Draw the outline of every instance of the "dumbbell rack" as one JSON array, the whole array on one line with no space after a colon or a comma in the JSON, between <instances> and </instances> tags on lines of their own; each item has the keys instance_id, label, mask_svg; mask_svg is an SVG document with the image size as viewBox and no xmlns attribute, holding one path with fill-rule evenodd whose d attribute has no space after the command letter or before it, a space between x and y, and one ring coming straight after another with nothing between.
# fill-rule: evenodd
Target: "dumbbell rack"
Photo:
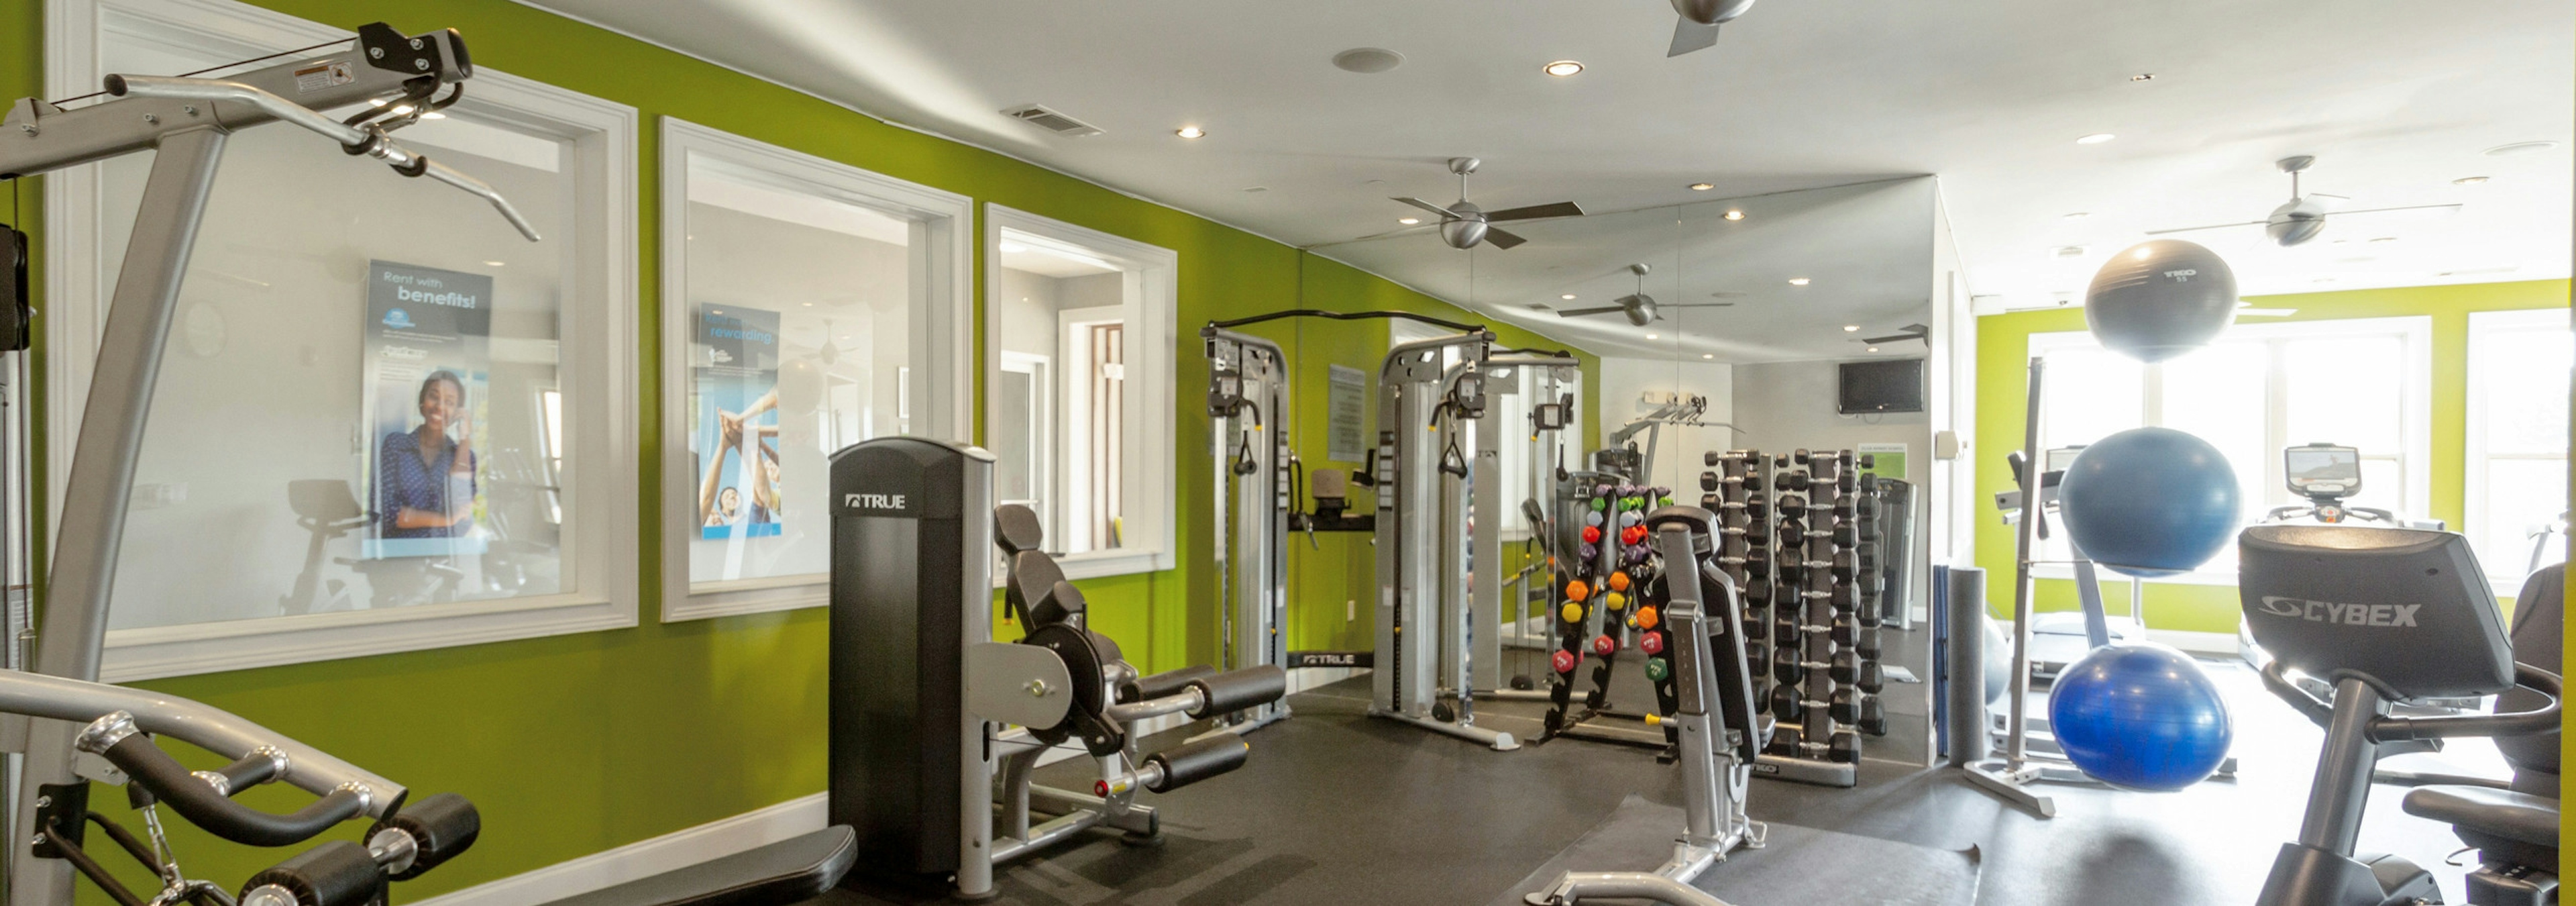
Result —
<instances>
[{"instance_id":1,"label":"dumbbell rack","mask_svg":"<svg viewBox=\"0 0 2576 906\"><path fill-rule=\"evenodd\" d=\"M1882 703L1880 525L1877 486L1857 471L1868 462L1849 451L1808 451L1772 456L1753 450L1707 453L1703 505L1721 516L1720 564L1744 590L1749 657L1761 668L1755 687L1776 723L1754 768L1757 775L1846 788L1856 784L1863 734L1884 736L1888 727Z\"/></svg>"},{"instance_id":2,"label":"dumbbell rack","mask_svg":"<svg viewBox=\"0 0 2576 906\"><path fill-rule=\"evenodd\" d=\"M1652 715L1615 709L1608 695L1620 653L1633 647L1645 653L1647 678L1660 687L1667 664L1661 657L1663 638L1655 629L1656 617L1644 603L1647 584L1655 577L1643 516L1655 507L1672 503L1669 489L1618 482L1614 473L1598 473L1600 480L1575 486L1576 511L1585 515L1576 555L1560 560L1558 583L1564 601L1553 615L1559 644L1551 654L1550 708L1543 720L1541 743L1562 736L1655 747L1669 747L1668 733L1654 727ZM1579 710L1574 699L1575 673L1588 655L1595 663Z\"/></svg>"}]
</instances>

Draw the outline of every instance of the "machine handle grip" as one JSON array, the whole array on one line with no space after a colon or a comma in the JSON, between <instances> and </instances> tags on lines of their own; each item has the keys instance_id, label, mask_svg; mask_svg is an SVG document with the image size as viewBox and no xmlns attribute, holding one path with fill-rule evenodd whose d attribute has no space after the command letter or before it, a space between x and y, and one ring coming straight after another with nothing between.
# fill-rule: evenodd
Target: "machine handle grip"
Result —
<instances>
[{"instance_id":1,"label":"machine handle grip","mask_svg":"<svg viewBox=\"0 0 2576 906\"><path fill-rule=\"evenodd\" d=\"M1203 665L1194 665L1136 679L1119 685L1117 703L1126 704L1177 695L1189 688L1191 681L1215 673L1214 668Z\"/></svg>"},{"instance_id":2,"label":"machine handle grip","mask_svg":"<svg viewBox=\"0 0 2576 906\"><path fill-rule=\"evenodd\" d=\"M1193 719L1228 713L1277 701L1286 694L1286 675L1283 669L1274 665L1264 665L1198 677L1188 683L1189 687L1198 691L1202 700L1201 707L1188 712Z\"/></svg>"},{"instance_id":3,"label":"machine handle grip","mask_svg":"<svg viewBox=\"0 0 2576 906\"><path fill-rule=\"evenodd\" d=\"M131 717L120 712L91 725L78 740L79 747L105 758L147 791L202 828L231 841L253 846L284 846L304 841L366 810L370 795L352 787L336 790L292 814L280 816L239 805L155 746L149 736L135 729Z\"/></svg>"},{"instance_id":4,"label":"machine handle grip","mask_svg":"<svg viewBox=\"0 0 2576 906\"><path fill-rule=\"evenodd\" d=\"M2528 664L2516 663L2515 684L2546 696L2546 706L2535 710L2497 714L2477 714L2419 717L2383 716L2373 719L2368 735L2376 742L2386 742L2466 736L2494 737L2537 735L2559 729L2560 723L2562 680L2557 674Z\"/></svg>"},{"instance_id":5,"label":"machine handle grip","mask_svg":"<svg viewBox=\"0 0 2576 906\"><path fill-rule=\"evenodd\" d=\"M1146 771L1149 781L1144 785L1152 792L1161 793L1229 772L1242 766L1248 758L1249 743L1228 732L1147 756L1145 760L1151 770Z\"/></svg>"},{"instance_id":6,"label":"machine handle grip","mask_svg":"<svg viewBox=\"0 0 2576 906\"><path fill-rule=\"evenodd\" d=\"M2332 704L2295 685L2286 676L2286 665L2276 658L2263 667L2261 675L2265 687L2304 716L2320 727L2330 726L2333 713Z\"/></svg>"}]
</instances>

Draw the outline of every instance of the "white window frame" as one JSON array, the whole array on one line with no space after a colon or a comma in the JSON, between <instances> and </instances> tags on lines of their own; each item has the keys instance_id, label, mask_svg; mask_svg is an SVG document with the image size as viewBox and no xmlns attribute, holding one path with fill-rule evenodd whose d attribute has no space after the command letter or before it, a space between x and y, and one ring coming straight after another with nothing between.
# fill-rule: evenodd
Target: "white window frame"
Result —
<instances>
[{"instance_id":1,"label":"white window frame","mask_svg":"<svg viewBox=\"0 0 2576 906\"><path fill-rule=\"evenodd\" d=\"M2570 309L2562 308L2471 312L2468 317L2466 419L2464 451L2464 529L2478 549L2486 551L2527 550L2528 537L2506 547L2482 537L2487 527L2489 464L2494 459L2568 459L2571 453L2563 448L2557 458L2531 454L2499 454L2489 452L2486 445L2486 386L2476 365L2482 358L2481 341L2494 334L2554 330L2565 332L2572 330ZM2513 579L2507 581L2491 566L2486 571L2498 596L2510 598L2516 595L2527 576L2521 570L2529 561L2525 559L2513 563Z\"/></svg>"},{"instance_id":2,"label":"white window frame","mask_svg":"<svg viewBox=\"0 0 2576 906\"><path fill-rule=\"evenodd\" d=\"M554 595L115 630L106 634L100 679L121 682L621 628L637 624L638 579L630 563L635 544L638 427L635 254L636 246L636 109L479 66L463 109L508 120L516 127L566 140L575 148L575 218L570 228L546 241L575 243L575 263L568 273L560 336L589 338L591 342L556 344L569 406L597 414L572 418L572 449L601 451L583 463L564 530L566 567L574 591ZM102 165L89 164L54 172L47 177L47 430L49 511L57 521L105 318L113 263L104 259ZM48 92L56 98L91 93L101 83L100 52L112 18L157 35L186 35L247 51L246 57L354 37L352 32L228 0L47 0L46 41Z\"/></svg>"},{"instance_id":3,"label":"white window frame","mask_svg":"<svg viewBox=\"0 0 2576 906\"><path fill-rule=\"evenodd\" d=\"M688 405L692 386L688 357L693 315L687 295L688 162L694 154L770 176L824 198L881 211L913 221L921 253L911 292L916 329L911 341L911 361L898 376L899 418L911 418L911 436L961 440L971 437L974 368L971 231L973 203L969 197L871 172L842 163L666 116L660 128L661 263L663 514L663 622L673 622L821 606L829 602L829 571L738 580L692 581L689 544L696 536L696 477L689 451Z\"/></svg>"},{"instance_id":4,"label":"white window frame","mask_svg":"<svg viewBox=\"0 0 2576 906\"><path fill-rule=\"evenodd\" d=\"M2404 343L2401 426L2405 447L2402 466L2407 481L2402 508L2408 517L2425 518L2430 507L2431 463L2431 363L2433 328L2430 316L2391 317L2234 324L2221 339L2273 342L2338 337L2396 336ZM2285 391L2277 357L2271 359L2265 408L2267 447L2263 478L2258 484L2271 501L2286 493L2279 450L2286 446L2333 439L2288 437ZM2037 357L2061 350L2102 348L2088 331L2032 333L2027 339L2027 356ZM2146 365L2141 397L2141 424L2161 425L2163 406L2162 364ZM2233 569L2202 568L2191 572L2143 580L2151 584L2234 585L2238 576ZM2042 563L2032 569L2037 578L2073 579L2073 567L2060 563ZM2051 448L2067 446L2062 439L2052 437L2042 425L2042 443ZM2364 459L2385 459L2385 455L2368 455Z\"/></svg>"},{"instance_id":5,"label":"white window frame","mask_svg":"<svg viewBox=\"0 0 2576 906\"><path fill-rule=\"evenodd\" d=\"M1070 580L1171 570L1176 567L1177 409L1175 398L1178 252L992 203L984 204L984 240L987 286L998 285L1002 277L1000 245L1004 230L1079 249L1118 267L1126 275L1121 316L1127 330L1124 393L1122 507L1125 534L1120 548L1068 554L1058 561ZM1072 392L1072 362L1058 358L1058 393ZM999 357L985 357L985 388L998 385Z\"/></svg>"},{"instance_id":6,"label":"white window frame","mask_svg":"<svg viewBox=\"0 0 2576 906\"><path fill-rule=\"evenodd\" d=\"M1057 506L1053 493L1058 483L1057 470L1062 467L1063 458L1050 449L1048 439L1054 436L1056 406L1056 357L1008 350L997 350L996 387L1001 373L1018 373L1028 375L1031 381L1031 427L1032 451L1040 460L1033 471L1033 499ZM1044 514L1051 519L1056 514ZM997 488L996 499L1001 500Z\"/></svg>"}]
</instances>

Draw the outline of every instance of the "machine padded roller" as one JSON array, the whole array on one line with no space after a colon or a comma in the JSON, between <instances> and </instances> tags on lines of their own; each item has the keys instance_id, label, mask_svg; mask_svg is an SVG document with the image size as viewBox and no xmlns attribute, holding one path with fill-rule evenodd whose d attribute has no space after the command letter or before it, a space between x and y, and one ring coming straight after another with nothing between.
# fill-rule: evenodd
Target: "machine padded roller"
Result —
<instances>
[{"instance_id":1,"label":"machine padded roller","mask_svg":"<svg viewBox=\"0 0 2576 906\"><path fill-rule=\"evenodd\" d=\"M1029 507L1019 504L1007 504L996 507L994 514L996 543L1009 555L1040 551L1043 544L1043 523Z\"/></svg>"},{"instance_id":2,"label":"machine padded roller","mask_svg":"<svg viewBox=\"0 0 2576 906\"><path fill-rule=\"evenodd\" d=\"M263 886L275 886L290 891L300 906L361 906L381 902L385 895L386 879L367 850L358 844L345 840L335 840L317 846L253 876L243 887L244 893Z\"/></svg>"},{"instance_id":3,"label":"machine padded roller","mask_svg":"<svg viewBox=\"0 0 2576 906\"><path fill-rule=\"evenodd\" d=\"M418 849L411 863L404 871L390 875L392 880L409 880L470 849L480 833L479 811L465 797L451 792L438 794L408 804L370 829L367 838L389 829L408 833Z\"/></svg>"},{"instance_id":4,"label":"machine padded roller","mask_svg":"<svg viewBox=\"0 0 2576 906\"><path fill-rule=\"evenodd\" d=\"M1224 733L1147 756L1146 762L1162 767L1160 784L1147 784L1148 791L1161 793L1229 772L1242 766L1247 760L1250 745L1240 737L1229 733ZM1279 667L1259 668L1277 672Z\"/></svg>"},{"instance_id":5,"label":"machine padded roller","mask_svg":"<svg viewBox=\"0 0 2576 906\"><path fill-rule=\"evenodd\" d=\"M1223 714L1277 701L1286 694L1286 675L1283 669L1274 665L1264 665L1199 677L1189 682L1189 686L1198 689L1205 699L1204 705L1189 715L1194 718Z\"/></svg>"},{"instance_id":6,"label":"machine padded roller","mask_svg":"<svg viewBox=\"0 0 2576 906\"><path fill-rule=\"evenodd\" d=\"M1118 702L1122 704L1148 700L1178 694L1190 687L1193 680L1215 674L1215 668L1203 665L1194 665L1140 678L1120 685Z\"/></svg>"}]
</instances>

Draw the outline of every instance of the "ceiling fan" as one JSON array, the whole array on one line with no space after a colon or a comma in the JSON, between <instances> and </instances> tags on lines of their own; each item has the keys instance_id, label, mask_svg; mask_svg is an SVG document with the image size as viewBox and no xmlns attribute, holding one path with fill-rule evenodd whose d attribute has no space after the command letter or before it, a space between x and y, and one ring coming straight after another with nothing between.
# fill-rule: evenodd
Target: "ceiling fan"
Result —
<instances>
[{"instance_id":1,"label":"ceiling fan","mask_svg":"<svg viewBox=\"0 0 2576 906\"><path fill-rule=\"evenodd\" d=\"M1498 249L1509 249L1524 243L1525 238L1491 226L1492 222L1561 217L1583 216L1584 212L1575 202L1561 202L1486 212L1466 199L1466 178L1480 166L1480 160L1472 157L1455 157L1448 160L1448 168L1461 179L1460 201L1445 208L1415 197L1392 197L1394 201L1420 208L1440 216L1439 232L1444 242L1458 249L1469 249L1482 242L1489 242Z\"/></svg>"},{"instance_id":2,"label":"ceiling fan","mask_svg":"<svg viewBox=\"0 0 2576 906\"><path fill-rule=\"evenodd\" d=\"M1670 0L1679 17L1668 52L1668 58L1712 47L1718 40L1721 26L1734 20L1754 5L1755 0Z\"/></svg>"},{"instance_id":3,"label":"ceiling fan","mask_svg":"<svg viewBox=\"0 0 2576 906\"><path fill-rule=\"evenodd\" d=\"M1556 311L1559 317L1577 317L1597 314L1622 313L1631 324L1638 326L1644 326L1661 318L1660 310L1669 308L1730 307L1736 303L1727 302L1662 304L1643 292L1641 278L1652 270L1648 264L1637 263L1627 266L1637 279L1638 292L1615 299L1613 305L1591 308ZM1740 293L1719 292L1713 295L1718 298L1740 297Z\"/></svg>"},{"instance_id":4,"label":"ceiling fan","mask_svg":"<svg viewBox=\"0 0 2576 906\"><path fill-rule=\"evenodd\" d=\"M2148 231L2148 236L2246 226L2264 226L2272 239L2282 247L2297 246L2315 238L2325 227L2329 213L2344 216L2402 211L2462 207L2459 203L2408 206L2335 212L2329 212L2320 198L2346 199L2342 196L2323 194L2301 195L2300 190L2300 174L2314 164L2314 156L2302 155L2280 159L2275 165L2292 178L2292 195L2289 201L2274 210L2267 219L2187 228Z\"/></svg>"},{"instance_id":5,"label":"ceiling fan","mask_svg":"<svg viewBox=\"0 0 2576 906\"><path fill-rule=\"evenodd\" d=\"M1917 323L1902 327L1899 333L1883 336L1856 339L1854 342L1866 343L1874 346L1879 344L1904 341L1921 340L1929 347L1929 326Z\"/></svg>"}]
</instances>

